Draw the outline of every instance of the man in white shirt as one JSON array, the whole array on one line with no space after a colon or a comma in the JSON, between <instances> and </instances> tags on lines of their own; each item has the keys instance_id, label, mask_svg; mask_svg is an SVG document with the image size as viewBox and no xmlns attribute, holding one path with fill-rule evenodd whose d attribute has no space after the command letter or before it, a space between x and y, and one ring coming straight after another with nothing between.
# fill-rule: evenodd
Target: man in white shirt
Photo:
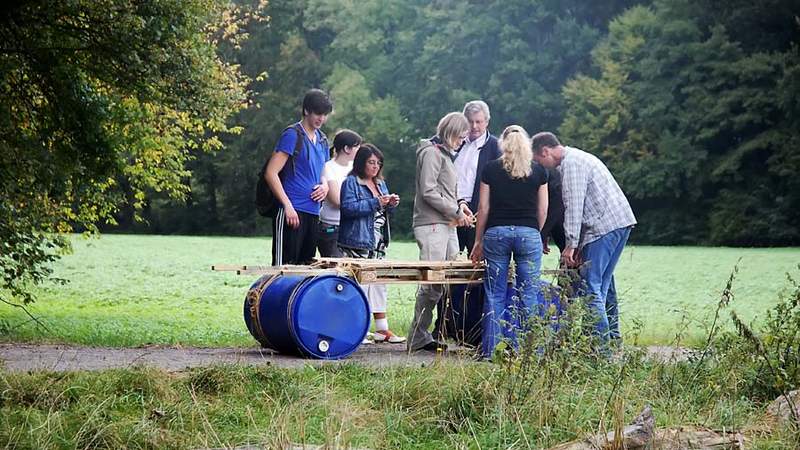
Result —
<instances>
[{"instance_id":1,"label":"man in white shirt","mask_svg":"<svg viewBox=\"0 0 800 450\"><path fill-rule=\"evenodd\" d=\"M479 191L481 175L484 168L489 161L499 158L500 152L497 138L488 132L490 113L488 105L479 99L465 103L463 114L467 117L470 127L468 136L458 153L454 162L458 178L458 191L459 203L466 203L472 212L477 212L479 205ZM475 232L474 226L458 227L459 251L469 250L474 246Z\"/></svg>"}]
</instances>

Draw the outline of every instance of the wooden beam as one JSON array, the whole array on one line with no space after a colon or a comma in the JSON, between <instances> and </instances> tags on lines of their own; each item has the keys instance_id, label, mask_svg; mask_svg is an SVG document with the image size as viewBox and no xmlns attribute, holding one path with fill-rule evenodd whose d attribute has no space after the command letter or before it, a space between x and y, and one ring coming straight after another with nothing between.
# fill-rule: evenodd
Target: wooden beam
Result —
<instances>
[{"instance_id":1,"label":"wooden beam","mask_svg":"<svg viewBox=\"0 0 800 450\"><path fill-rule=\"evenodd\" d=\"M212 271L235 271L242 270L246 267L245 266L237 265L229 265L220 264L216 265L212 265L211 268Z\"/></svg>"},{"instance_id":2,"label":"wooden beam","mask_svg":"<svg viewBox=\"0 0 800 450\"><path fill-rule=\"evenodd\" d=\"M445 280L445 271L440 269L438 270L427 269L423 269L421 275L421 280L426 281L441 281Z\"/></svg>"}]
</instances>

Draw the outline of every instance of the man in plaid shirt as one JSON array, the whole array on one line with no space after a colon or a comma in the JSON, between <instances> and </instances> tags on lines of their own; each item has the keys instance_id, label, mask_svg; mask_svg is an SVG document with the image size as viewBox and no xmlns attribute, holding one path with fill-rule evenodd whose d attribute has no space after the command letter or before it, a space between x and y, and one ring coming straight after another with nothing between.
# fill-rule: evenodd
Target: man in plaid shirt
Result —
<instances>
[{"instance_id":1,"label":"man in plaid shirt","mask_svg":"<svg viewBox=\"0 0 800 450\"><path fill-rule=\"evenodd\" d=\"M607 353L609 340L619 340L619 330L616 295L608 296L609 288L613 282L613 273L636 219L623 192L605 165L596 156L575 148L563 146L553 133L543 132L533 136L532 143L535 160L547 168L558 168L562 178L562 191L564 207L564 229L566 244L562 254L562 260L569 268L581 264L581 276L586 286L587 307L595 320L593 335L597 338L600 350Z\"/></svg>"}]
</instances>

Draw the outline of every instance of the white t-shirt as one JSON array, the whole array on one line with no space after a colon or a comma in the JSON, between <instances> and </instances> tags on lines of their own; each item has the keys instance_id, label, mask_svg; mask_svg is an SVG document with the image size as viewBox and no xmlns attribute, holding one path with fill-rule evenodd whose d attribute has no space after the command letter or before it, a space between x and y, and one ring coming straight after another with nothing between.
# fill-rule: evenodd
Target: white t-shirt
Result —
<instances>
[{"instance_id":1,"label":"white t-shirt","mask_svg":"<svg viewBox=\"0 0 800 450\"><path fill-rule=\"evenodd\" d=\"M485 143L488 136L488 132L475 140L465 142L458 154L454 162L457 174L457 192L458 198L464 199L469 203L472 199L473 191L476 180L477 172L477 167L480 149Z\"/></svg>"},{"instance_id":2,"label":"white t-shirt","mask_svg":"<svg viewBox=\"0 0 800 450\"><path fill-rule=\"evenodd\" d=\"M346 166L342 166L334 160L328 160L323 167L322 175L328 182L335 181L340 187L347 176L352 171L353 165L351 160ZM328 201L327 196L321 206L320 217L320 221L332 225L339 225L340 221L340 209Z\"/></svg>"}]
</instances>

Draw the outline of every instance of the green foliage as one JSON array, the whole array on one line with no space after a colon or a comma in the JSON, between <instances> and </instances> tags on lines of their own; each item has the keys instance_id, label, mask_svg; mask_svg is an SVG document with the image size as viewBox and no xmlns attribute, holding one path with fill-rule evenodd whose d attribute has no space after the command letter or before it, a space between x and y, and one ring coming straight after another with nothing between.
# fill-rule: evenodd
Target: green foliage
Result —
<instances>
[{"instance_id":1,"label":"green foliage","mask_svg":"<svg viewBox=\"0 0 800 450\"><path fill-rule=\"evenodd\" d=\"M136 210L143 207L147 191L159 191L180 199L188 191L182 180L190 173L184 168L195 150L211 151L220 148L219 134L237 131L226 124L227 118L246 104L246 79L235 66L221 61L216 52L216 45L224 41L236 45L246 36L241 27L254 13L215 0L171 1L153 3L75 0L62 2L25 1L4 8L0 21L0 115L0 196L4 200L0 209L3 275L2 300L33 300L26 289L48 277L48 265L65 246L59 235L76 227L94 232L98 222L114 223L113 215L121 204L130 202Z\"/></svg>"},{"instance_id":2,"label":"green foliage","mask_svg":"<svg viewBox=\"0 0 800 450\"><path fill-rule=\"evenodd\" d=\"M331 91L336 107L325 129L330 136L339 128L352 128L383 150L386 156L386 176L390 187L404 198L393 220L393 235L410 236L414 173L414 150L420 139L431 136L440 117L449 111L460 110L468 99L484 98L492 108L491 130L496 134L509 123L521 123L532 131L558 126L565 106L560 91L564 82L580 70L589 69L589 53L613 16L637 1L623 0L594 5L581 1L554 2L545 0L504 2L410 1L406 2L317 0L274 0L264 10L274 20L251 27L251 37L235 58L253 78L265 72L267 77L249 86L257 93L258 106L242 113L243 134L228 141L228 151L200 158L193 167L192 194L182 206L159 198L145 214L151 224L144 231L183 233L226 233L249 234L260 232L265 221L257 221L253 207L253 180L283 127L299 118L299 104L305 89L319 86ZM128 219L124 229L132 229Z\"/></svg>"},{"instance_id":3,"label":"green foliage","mask_svg":"<svg viewBox=\"0 0 800 450\"><path fill-rule=\"evenodd\" d=\"M681 0L661 0L648 7L634 7L610 22L609 34L593 51L593 62L600 72L599 76L579 76L567 83L563 92L569 107L560 129L566 141L599 154L609 165L641 217L665 216L666 224L646 223L637 233L638 238L663 242L709 242L717 244L759 245L792 245L800 241L800 232L796 226L800 196L797 189L796 122L794 95L785 89L797 87L797 45L800 28L786 12L792 1L774 1L754 7L745 6L754 16L746 16L739 11L740 2L722 5L712 2L688 2ZM773 35L773 40L764 39L764 35ZM750 28L739 28L745 21Z\"/></svg>"},{"instance_id":4,"label":"green foliage","mask_svg":"<svg viewBox=\"0 0 800 450\"><path fill-rule=\"evenodd\" d=\"M717 342L716 349L721 355L721 359L726 366L738 368L741 378L741 384L759 399L769 400L800 387L800 285L792 276L787 274L788 287L782 292L778 303L768 311L764 322L756 326L745 323L735 311L731 311L731 316L736 328L735 332L728 332Z\"/></svg>"}]
</instances>

